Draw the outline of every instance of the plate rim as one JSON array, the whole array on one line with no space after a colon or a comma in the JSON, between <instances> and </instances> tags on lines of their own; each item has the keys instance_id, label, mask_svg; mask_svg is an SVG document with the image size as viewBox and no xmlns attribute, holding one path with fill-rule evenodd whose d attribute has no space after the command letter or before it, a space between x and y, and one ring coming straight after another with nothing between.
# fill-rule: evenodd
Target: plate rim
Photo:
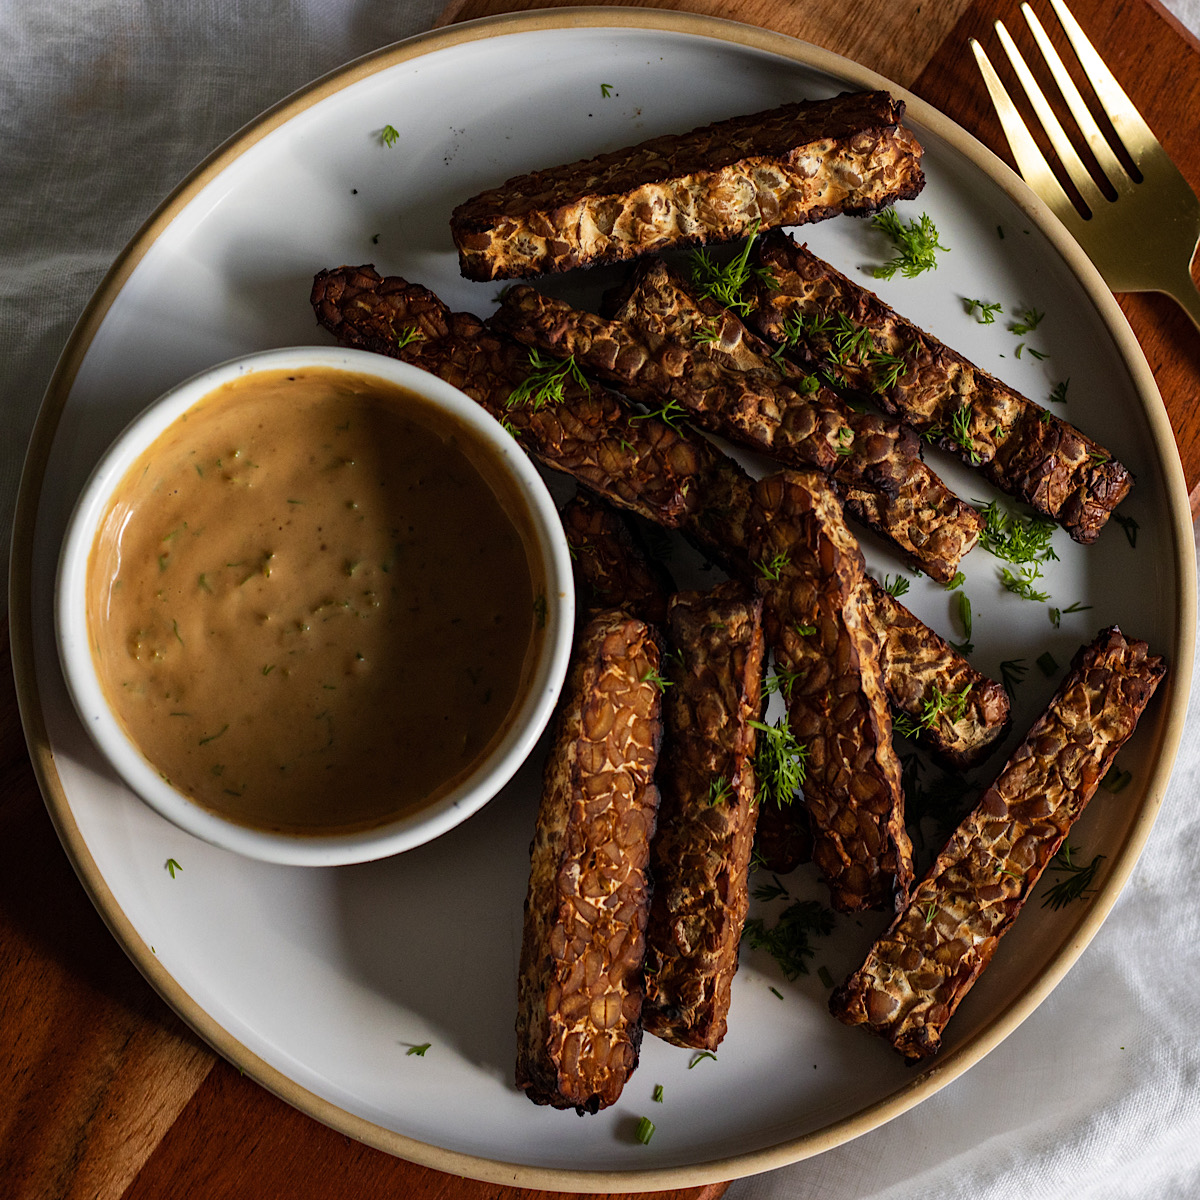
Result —
<instances>
[{"instance_id":1,"label":"plate rim","mask_svg":"<svg viewBox=\"0 0 1200 1200\"><path fill-rule=\"evenodd\" d=\"M1132 872L1162 804L1185 723L1195 647L1196 585L1190 510L1182 468L1165 407L1140 346L1115 299L1069 233L1012 169L954 121L904 88L849 58L785 34L726 19L666 10L587 6L485 17L428 31L357 57L283 98L218 146L161 201L115 259L86 305L64 346L42 399L21 474L14 519L9 588L11 655L20 716L35 774L54 828L86 892L119 945L167 1005L216 1052L283 1100L339 1132L422 1166L491 1183L561 1190L627 1192L715 1183L792 1164L857 1138L915 1106L958 1077L1014 1031L1060 982L1103 923ZM906 102L909 114L996 183L1050 241L1097 310L1132 378L1163 475L1169 508L1176 581L1174 642L1178 649L1161 703L1166 709L1143 802L1100 892L1023 994L1002 1010L990 1025L890 1095L815 1131L759 1150L678 1166L625 1170L579 1170L514 1163L443 1148L384 1128L316 1095L258 1057L200 1007L157 959L114 898L78 827L53 762L34 669L32 591L34 530L49 454L76 376L107 313L145 254L197 194L263 137L330 95L391 66L466 43L531 32L599 28L632 29L690 35L775 54L866 89L885 89Z\"/></svg>"}]
</instances>

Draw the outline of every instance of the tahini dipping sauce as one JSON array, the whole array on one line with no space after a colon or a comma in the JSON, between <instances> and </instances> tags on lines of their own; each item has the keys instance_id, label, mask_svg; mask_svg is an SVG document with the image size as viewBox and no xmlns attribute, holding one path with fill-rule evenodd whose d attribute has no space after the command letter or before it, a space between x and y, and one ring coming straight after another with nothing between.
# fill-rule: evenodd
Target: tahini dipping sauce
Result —
<instances>
[{"instance_id":1,"label":"tahini dipping sauce","mask_svg":"<svg viewBox=\"0 0 1200 1200\"><path fill-rule=\"evenodd\" d=\"M347 372L309 370L255 373L220 388L189 410L140 457L117 489L92 549L88 571L88 620L96 666L107 697L129 736L164 779L209 809L256 827L317 834L370 827L429 803L464 779L502 736L530 678L546 602L531 533L515 525L515 486L472 433L413 393Z\"/></svg>"}]
</instances>

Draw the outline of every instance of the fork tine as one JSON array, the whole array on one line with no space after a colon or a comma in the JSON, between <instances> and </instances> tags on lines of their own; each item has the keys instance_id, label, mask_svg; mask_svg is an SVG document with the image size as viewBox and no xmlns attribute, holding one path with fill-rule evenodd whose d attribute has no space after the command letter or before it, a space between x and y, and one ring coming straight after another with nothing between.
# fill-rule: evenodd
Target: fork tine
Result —
<instances>
[{"instance_id":1,"label":"fork tine","mask_svg":"<svg viewBox=\"0 0 1200 1200\"><path fill-rule=\"evenodd\" d=\"M1150 129L1082 30L1063 0L1050 1L1093 88L1120 139L1135 163L1140 167L1145 154L1161 147Z\"/></svg>"},{"instance_id":2,"label":"fork tine","mask_svg":"<svg viewBox=\"0 0 1200 1200\"><path fill-rule=\"evenodd\" d=\"M980 43L972 37L969 42L1021 174L1029 185L1068 228L1078 230L1085 222L1053 173L1041 151L1027 129L1021 116Z\"/></svg>"},{"instance_id":3,"label":"fork tine","mask_svg":"<svg viewBox=\"0 0 1200 1200\"><path fill-rule=\"evenodd\" d=\"M1079 157L1058 119L1016 45L1002 22L997 21L995 27L1007 56L1036 114L1068 174L1088 208L1094 213L1108 203Z\"/></svg>"},{"instance_id":4,"label":"fork tine","mask_svg":"<svg viewBox=\"0 0 1200 1200\"><path fill-rule=\"evenodd\" d=\"M1128 191L1135 185L1098 126L1057 51L1052 44L1042 24L1028 3L1022 3L1021 10L1051 72L1079 127L1105 175L1118 191Z\"/></svg>"}]
</instances>

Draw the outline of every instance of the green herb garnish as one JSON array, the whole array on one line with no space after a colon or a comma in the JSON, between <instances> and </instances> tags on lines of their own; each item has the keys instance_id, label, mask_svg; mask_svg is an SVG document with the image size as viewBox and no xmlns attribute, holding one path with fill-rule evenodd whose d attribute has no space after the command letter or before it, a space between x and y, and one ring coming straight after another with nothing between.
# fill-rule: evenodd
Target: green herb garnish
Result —
<instances>
[{"instance_id":1,"label":"green herb garnish","mask_svg":"<svg viewBox=\"0 0 1200 1200\"><path fill-rule=\"evenodd\" d=\"M1056 384L1049 394L1049 400L1056 403L1067 403L1067 390L1070 382L1069 378Z\"/></svg>"},{"instance_id":2,"label":"green herb garnish","mask_svg":"<svg viewBox=\"0 0 1200 1200\"><path fill-rule=\"evenodd\" d=\"M567 380L573 380L585 390L590 392L590 386L576 363L573 355L564 360L544 358L536 348L528 350L529 375L512 390L505 403L507 408L529 406L536 412L548 403L560 404L564 399Z\"/></svg>"},{"instance_id":3,"label":"green herb garnish","mask_svg":"<svg viewBox=\"0 0 1200 1200\"><path fill-rule=\"evenodd\" d=\"M1017 335L1021 335L1035 330L1039 325L1045 314L1032 306L1023 310L1018 310L1016 315L1018 319L1009 326L1010 331Z\"/></svg>"},{"instance_id":4,"label":"green herb garnish","mask_svg":"<svg viewBox=\"0 0 1200 1200\"><path fill-rule=\"evenodd\" d=\"M720 805L733 796L733 790L731 784L722 776L717 776L710 781L708 795L708 805L711 807Z\"/></svg>"},{"instance_id":5,"label":"green herb garnish","mask_svg":"<svg viewBox=\"0 0 1200 1200\"><path fill-rule=\"evenodd\" d=\"M600 87L601 94L603 98L610 98L613 91L613 85L601 82Z\"/></svg>"},{"instance_id":6,"label":"green herb garnish","mask_svg":"<svg viewBox=\"0 0 1200 1200\"><path fill-rule=\"evenodd\" d=\"M881 585L884 591L893 597L898 598L906 594L910 588L910 583L909 579L898 573L894 579L886 574Z\"/></svg>"},{"instance_id":7,"label":"green herb garnish","mask_svg":"<svg viewBox=\"0 0 1200 1200\"><path fill-rule=\"evenodd\" d=\"M1113 512L1111 517L1123 530L1132 548L1136 548L1137 535L1139 527L1138 523L1135 519Z\"/></svg>"},{"instance_id":8,"label":"green herb garnish","mask_svg":"<svg viewBox=\"0 0 1200 1200\"><path fill-rule=\"evenodd\" d=\"M827 989L831 989L835 986L835 982L826 965L822 965L817 972L818 977L822 983Z\"/></svg>"},{"instance_id":9,"label":"green herb garnish","mask_svg":"<svg viewBox=\"0 0 1200 1200\"><path fill-rule=\"evenodd\" d=\"M1067 873L1068 877L1051 887L1044 898L1042 906L1058 910L1074 900L1080 899L1093 889L1099 863L1105 856L1101 854L1096 855L1088 865L1078 864L1072 861L1074 851L1069 842L1065 842L1048 866L1047 870Z\"/></svg>"},{"instance_id":10,"label":"green herb garnish","mask_svg":"<svg viewBox=\"0 0 1200 1200\"><path fill-rule=\"evenodd\" d=\"M390 124L386 124L381 131L381 142L390 149L395 144L399 137L399 133L397 129Z\"/></svg>"},{"instance_id":11,"label":"green herb garnish","mask_svg":"<svg viewBox=\"0 0 1200 1200\"><path fill-rule=\"evenodd\" d=\"M1021 682L1027 673L1028 668L1023 659L1001 660L1000 667L1003 685L1010 699L1015 698L1015 686Z\"/></svg>"},{"instance_id":12,"label":"green herb garnish","mask_svg":"<svg viewBox=\"0 0 1200 1200\"><path fill-rule=\"evenodd\" d=\"M779 581L784 570L790 563L790 556L785 552L779 552L768 560L754 563L755 567L764 578L770 581Z\"/></svg>"},{"instance_id":13,"label":"green herb garnish","mask_svg":"<svg viewBox=\"0 0 1200 1200\"><path fill-rule=\"evenodd\" d=\"M1051 677L1058 669L1058 664L1052 655L1048 651L1037 657L1036 664L1047 678Z\"/></svg>"},{"instance_id":14,"label":"green herb garnish","mask_svg":"<svg viewBox=\"0 0 1200 1200\"><path fill-rule=\"evenodd\" d=\"M688 1065L689 1070L693 1068L700 1062L706 1059L710 1059L717 1062L717 1057L714 1053L707 1051L701 1051L693 1056Z\"/></svg>"},{"instance_id":15,"label":"green herb garnish","mask_svg":"<svg viewBox=\"0 0 1200 1200\"><path fill-rule=\"evenodd\" d=\"M981 300L964 298L967 315L975 314L977 323L984 324L993 324L997 313L1004 313L1000 303L988 303Z\"/></svg>"},{"instance_id":16,"label":"green herb garnish","mask_svg":"<svg viewBox=\"0 0 1200 1200\"><path fill-rule=\"evenodd\" d=\"M1117 794L1124 790L1132 780L1132 772L1119 770L1114 767L1109 770L1101 781L1100 786L1112 794Z\"/></svg>"},{"instance_id":17,"label":"green herb garnish","mask_svg":"<svg viewBox=\"0 0 1200 1200\"><path fill-rule=\"evenodd\" d=\"M431 1046L430 1041L422 1044L410 1046L406 1051L406 1056L413 1056L424 1057L427 1051Z\"/></svg>"},{"instance_id":18,"label":"green herb garnish","mask_svg":"<svg viewBox=\"0 0 1200 1200\"><path fill-rule=\"evenodd\" d=\"M671 681L666 679L660 672L651 666L641 678L641 682L648 682L655 686L661 691L673 685Z\"/></svg>"},{"instance_id":19,"label":"green herb garnish","mask_svg":"<svg viewBox=\"0 0 1200 1200\"><path fill-rule=\"evenodd\" d=\"M173 880L176 876L176 872L183 870L181 866L173 857L167 859L164 866Z\"/></svg>"},{"instance_id":20,"label":"green herb garnish","mask_svg":"<svg viewBox=\"0 0 1200 1200\"><path fill-rule=\"evenodd\" d=\"M768 927L760 917L746 921L744 932L751 949L765 949L774 958L789 981L809 972L807 961L815 952L809 941L810 934L827 935L834 929L835 915L816 900L794 901L779 917L774 926Z\"/></svg>"},{"instance_id":21,"label":"green herb garnish","mask_svg":"<svg viewBox=\"0 0 1200 1200\"><path fill-rule=\"evenodd\" d=\"M1025 517L1002 510L997 501L992 501L979 509L985 521L979 544L990 553L1006 561L1018 564L1058 559L1050 542L1056 525L1052 521L1038 516Z\"/></svg>"},{"instance_id":22,"label":"green herb garnish","mask_svg":"<svg viewBox=\"0 0 1200 1200\"><path fill-rule=\"evenodd\" d=\"M1048 610L1049 614L1049 619L1055 628L1059 628L1061 623L1061 616L1068 614L1090 610L1094 606L1081 604L1077 602L1065 608L1051 608Z\"/></svg>"},{"instance_id":23,"label":"green herb garnish","mask_svg":"<svg viewBox=\"0 0 1200 1200\"><path fill-rule=\"evenodd\" d=\"M416 325L403 326L399 331L393 330L396 350L402 350L413 343L423 339L423 334Z\"/></svg>"},{"instance_id":24,"label":"green herb garnish","mask_svg":"<svg viewBox=\"0 0 1200 1200\"><path fill-rule=\"evenodd\" d=\"M662 1084L656 1084L653 1090L652 1099L655 1102L662 1103L664 1096L664 1089Z\"/></svg>"},{"instance_id":25,"label":"green herb garnish","mask_svg":"<svg viewBox=\"0 0 1200 1200\"><path fill-rule=\"evenodd\" d=\"M1005 589L1023 599L1035 602L1046 602L1049 598L1049 593L1036 589L1033 585L1042 575L1041 566L1035 563L1021 567L1018 573L1006 567L1002 569L1000 578Z\"/></svg>"},{"instance_id":26,"label":"green herb garnish","mask_svg":"<svg viewBox=\"0 0 1200 1200\"><path fill-rule=\"evenodd\" d=\"M973 629L973 615L971 602L965 591L959 591L955 598L957 614L964 631L964 639L959 643L950 643L952 647L962 654L969 654L973 652L974 646L972 641Z\"/></svg>"},{"instance_id":27,"label":"green herb garnish","mask_svg":"<svg viewBox=\"0 0 1200 1200\"><path fill-rule=\"evenodd\" d=\"M655 1125L648 1117L642 1116L639 1120L635 1133L636 1138L638 1142L644 1145L649 1143L655 1131Z\"/></svg>"},{"instance_id":28,"label":"green herb garnish","mask_svg":"<svg viewBox=\"0 0 1200 1200\"><path fill-rule=\"evenodd\" d=\"M903 223L892 207L872 216L872 224L891 239L898 252L895 257L873 271L874 277L891 280L898 270L904 277L914 277L923 272L937 267L936 252L949 250L938 242L938 233L935 225L926 213L922 213L919 219Z\"/></svg>"},{"instance_id":29,"label":"green herb garnish","mask_svg":"<svg viewBox=\"0 0 1200 1200\"><path fill-rule=\"evenodd\" d=\"M755 220L749 230L745 244L736 256L723 266L717 264L706 250L697 251L691 258L691 277L694 288L702 298L711 298L724 307L743 316L748 315L753 311L753 304L742 295L751 278L757 278L768 287L774 287L776 282L768 269L752 268L749 263L750 252L759 230L759 221Z\"/></svg>"},{"instance_id":30,"label":"green herb garnish","mask_svg":"<svg viewBox=\"0 0 1200 1200\"><path fill-rule=\"evenodd\" d=\"M781 808L790 805L805 779L808 754L808 748L799 743L784 717L772 725L753 720L749 723L758 733L755 752L754 769L758 787L756 798L760 803L769 800Z\"/></svg>"}]
</instances>

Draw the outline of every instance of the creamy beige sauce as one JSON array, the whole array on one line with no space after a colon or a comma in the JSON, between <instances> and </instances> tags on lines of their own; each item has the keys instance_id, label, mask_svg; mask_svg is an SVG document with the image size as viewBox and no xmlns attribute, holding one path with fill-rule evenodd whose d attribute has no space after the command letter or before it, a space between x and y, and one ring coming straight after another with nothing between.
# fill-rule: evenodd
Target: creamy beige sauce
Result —
<instances>
[{"instance_id":1,"label":"creamy beige sauce","mask_svg":"<svg viewBox=\"0 0 1200 1200\"><path fill-rule=\"evenodd\" d=\"M253 826L316 833L369 827L428 803L463 779L503 734L532 673L533 645L545 620L545 594L530 533L514 524L515 494L489 449L415 395L343 372L261 372L217 390L173 424L127 473L100 528L89 562L89 625L96 664L109 699L132 740L165 779L210 809Z\"/></svg>"}]
</instances>

